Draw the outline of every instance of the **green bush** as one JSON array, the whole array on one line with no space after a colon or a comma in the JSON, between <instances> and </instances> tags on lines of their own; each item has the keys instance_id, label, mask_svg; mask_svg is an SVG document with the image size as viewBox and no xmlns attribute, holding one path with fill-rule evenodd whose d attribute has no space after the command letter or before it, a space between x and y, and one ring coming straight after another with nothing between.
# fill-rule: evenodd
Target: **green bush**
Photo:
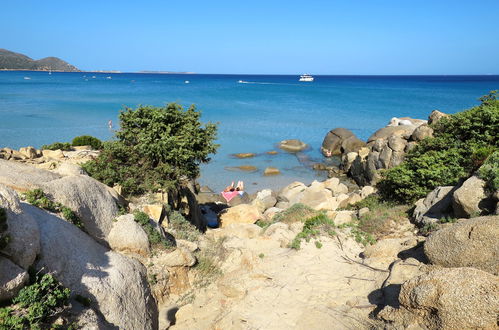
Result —
<instances>
[{"instance_id":1,"label":"green bush","mask_svg":"<svg viewBox=\"0 0 499 330\"><path fill-rule=\"evenodd\" d=\"M28 203L51 212L58 213L65 219L79 228L84 230L83 224L81 220L74 211L60 203L54 202L49 199L41 189L35 189L24 193L24 197Z\"/></svg>"},{"instance_id":2,"label":"green bush","mask_svg":"<svg viewBox=\"0 0 499 330\"><path fill-rule=\"evenodd\" d=\"M42 148L44 150L59 150L67 151L71 150L71 144L69 143L56 142L48 145L43 145Z\"/></svg>"},{"instance_id":3,"label":"green bush","mask_svg":"<svg viewBox=\"0 0 499 330\"><path fill-rule=\"evenodd\" d=\"M382 178L378 185L379 190L384 199L394 200L400 202L412 202L423 197L437 186L456 185L460 180L468 177L482 165L489 155L499 148L499 102L494 91L488 95L481 98L481 104L471 109L444 118L433 125L434 136L423 140L415 148L408 152L404 161L401 165L382 172Z\"/></svg>"},{"instance_id":4,"label":"green bush","mask_svg":"<svg viewBox=\"0 0 499 330\"><path fill-rule=\"evenodd\" d=\"M185 180L195 178L199 175L199 165L210 160L208 155L216 152L218 145L214 143L217 129L215 124L208 123L203 127L200 121L200 114L193 105L185 111L179 104L173 103L163 107L140 106L136 109L125 108L119 115L121 129L116 134L117 140L103 144L103 149L98 158L84 165L84 169L92 176L98 180L108 185L121 184L124 194L139 194L150 191L174 189Z\"/></svg>"},{"instance_id":5,"label":"green bush","mask_svg":"<svg viewBox=\"0 0 499 330\"><path fill-rule=\"evenodd\" d=\"M168 220L169 218L169 228L173 230L176 238L182 239L194 242L197 241L200 235L200 231L185 218L179 211L174 211L169 214Z\"/></svg>"},{"instance_id":6,"label":"green bush","mask_svg":"<svg viewBox=\"0 0 499 330\"><path fill-rule=\"evenodd\" d=\"M304 226L301 232L297 234L289 246L294 249L300 249L302 240L309 242L311 238L317 238L321 234L327 234L331 236L336 235L334 222L330 219L323 213L321 213L306 220L305 221ZM321 242L316 241L316 247L321 249L322 245Z\"/></svg>"},{"instance_id":7,"label":"green bush","mask_svg":"<svg viewBox=\"0 0 499 330\"><path fill-rule=\"evenodd\" d=\"M490 191L495 191L499 190L499 151L496 151L490 155L483 164L478 171L479 177L485 181L487 185L487 189Z\"/></svg>"},{"instance_id":8,"label":"green bush","mask_svg":"<svg viewBox=\"0 0 499 330\"><path fill-rule=\"evenodd\" d=\"M172 243L161 235L153 226L150 222L149 216L145 213L141 211L136 210L133 214L134 215L134 219L137 223L141 225L141 226L147 234L150 245L156 247L162 247L168 249L173 247Z\"/></svg>"},{"instance_id":9,"label":"green bush","mask_svg":"<svg viewBox=\"0 0 499 330\"><path fill-rule=\"evenodd\" d=\"M42 276L36 276L36 281L32 284L23 288L16 297L12 301L14 305L8 307L0 308L0 329L34 329L49 328L44 324L50 318L60 313L66 307L70 294L70 289L63 287L51 274L46 274Z\"/></svg>"},{"instance_id":10,"label":"green bush","mask_svg":"<svg viewBox=\"0 0 499 330\"><path fill-rule=\"evenodd\" d=\"M102 147L102 141L99 139L95 137L87 135L82 135L84 136L79 136L74 138L72 141L71 145L74 146L90 146L95 150L100 150Z\"/></svg>"}]
</instances>

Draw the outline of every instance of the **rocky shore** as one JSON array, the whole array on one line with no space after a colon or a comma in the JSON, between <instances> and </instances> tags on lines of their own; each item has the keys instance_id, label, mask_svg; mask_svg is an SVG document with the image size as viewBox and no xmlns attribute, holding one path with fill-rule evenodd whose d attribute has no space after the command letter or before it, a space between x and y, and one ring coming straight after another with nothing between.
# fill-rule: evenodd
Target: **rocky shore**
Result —
<instances>
[{"instance_id":1,"label":"rocky shore","mask_svg":"<svg viewBox=\"0 0 499 330\"><path fill-rule=\"evenodd\" d=\"M6 214L0 233L0 238L8 237L0 251L0 299L5 305L30 285L31 271L51 274L65 287L71 290L70 299L46 320L47 324L86 329L370 329L496 329L499 309L499 193L486 191L484 180L473 176L455 186L438 187L413 205L395 205L381 202L375 187L380 171L400 164L408 150L433 133L428 123L437 121L446 115L433 111L428 121L397 117L364 142L345 129L337 128L327 133L321 149L325 156L341 157L341 170L358 184L347 184L336 176L310 185L294 181L280 191L264 189L253 195L242 194L228 202L218 193L192 182L174 195L159 193L124 199L118 186L111 188L88 176L79 165L95 157L99 153L83 146L71 151L42 151L29 147L20 150L0 149L0 209ZM284 147L296 151L307 146L300 141L288 140Z\"/></svg>"}]
</instances>

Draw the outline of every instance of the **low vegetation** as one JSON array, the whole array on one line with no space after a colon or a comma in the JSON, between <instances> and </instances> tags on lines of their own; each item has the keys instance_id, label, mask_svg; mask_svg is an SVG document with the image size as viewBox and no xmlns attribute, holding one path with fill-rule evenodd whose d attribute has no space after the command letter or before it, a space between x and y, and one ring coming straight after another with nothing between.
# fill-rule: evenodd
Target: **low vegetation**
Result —
<instances>
[{"instance_id":1,"label":"low vegetation","mask_svg":"<svg viewBox=\"0 0 499 330\"><path fill-rule=\"evenodd\" d=\"M150 222L149 216L145 213L137 210L133 213L135 221L143 228L146 233L148 237L149 242L152 247L170 249L174 247L172 243L158 232Z\"/></svg>"},{"instance_id":2,"label":"low vegetation","mask_svg":"<svg viewBox=\"0 0 499 330\"><path fill-rule=\"evenodd\" d=\"M47 197L44 192L40 189L34 189L23 194L26 201L34 206L44 209L48 211L60 214L66 220L84 231L84 227L82 221L74 211L58 202L54 202Z\"/></svg>"},{"instance_id":3,"label":"low vegetation","mask_svg":"<svg viewBox=\"0 0 499 330\"><path fill-rule=\"evenodd\" d=\"M348 209L357 210L368 207L369 211L361 216L355 221L355 231L361 231L355 236L365 242L370 242L374 239L379 239L389 234L394 230L393 226L408 218L409 205L398 204L391 201L383 200L379 194L371 194L364 199L348 207ZM365 239L361 239L361 235L365 237Z\"/></svg>"},{"instance_id":4,"label":"low vegetation","mask_svg":"<svg viewBox=\"0 0 499 330\"><path fill-rule=\"evenodd\" d=\"M74 138L71 143L72 146L90 146L95 150L100 150L102 147L102 141L99 139L95 137L87 135L82 135L84 136L79 136Z\"/></svg>"},{"instance_id":5,"label":"low vegetation","mask_svg":"<svg viewBox=\"0 0 499 330\"><path fill-rule=\"evenodd\" d=\"M171 230L176 238L194 242L198 240L200 235L200 231L185 218L179 211L173 211L168 214L169 225L168 229Z\"/></svg>"},{"instance_id":6,"label":"low vegetation","mask_svg":"<svg viewBox=\"0 0 499 330\"><path fill-rule=\"evenodd\" d=\"M434 137L424 139L416 147L406 154L405 161L397 167L384 171L382 180L378 184L379 191L385 199L409 203L423 197L437 186L443 186L456 185L459 181L472 175L499 147L499 101L496 97L496 92L491 92L489 95L482 97L480 106L443 118L432 126L434 130ZM497 162L483 171L489 183L494 186L497 182ZM494 155L491 160L496 159Z\"/></svg>"},{"instance_id":7,"label":"low vegetation","mask_svg":"<svg viewBox=\"0 0 499 330\"><path fill-rule=\"evenodd\" d=\"M55 142L53 143L48 145L44 145L40 148L43 150L60 150L67 151L71 150L71 145L70 143L62 142Z\"/></svg>"},{"instance_id":8,"label":"low vegetation","mask_svg":"<svg viewBox=\"0 0 499 330\"><path fill-rule=\"evenodd\" d=\"M125 108L119 115L120 127L116 134L116 140L104 143L100 154L98 158L83 165L84 169L94 178L110 186L121 185L123 194L128 195L137 195L150 191L175 189L186 180L196 178L199 174L199 164L210 161L209 154L215 153L218 146L215 142L217 129L216 124L208 123L203 126L199 119L201 115L193 105L185 111L179 104L173 103L163 107L140 106L136 109Z\"/></svg>"},{"instance_id":9,"label":"low vegetation","mask_svg":"<svg viewBox=\"0 0 499 330\"><path fill-rule=\"evenodd\" d=\"M319 240L320 235L325 235L334 236L337 234L335 230L336 227L333 221L327 217L323 212L317 215L307 219L304 223L304 226L301 232L297 234L289 246L294 249L300 249L302 240L309 242L312 238L316 239L315 244L317 248L321 248L322 244Z\"/></svg>"},{"instance_id":10,"label":"low vegetation","mask_svg":"<svg viewBox=\"0 0 499 330\"><path fill-rule=\"evenodd\" d=\"M478 172L479 177L485 181L487 185L486 188L491 192L499 190L499 151L495 151L495 152L491 154L480 168Z\"/></svg>"},{"instance_id":11,"label":"low vegetation","mask_svg":"<svg viewBox=\"0 0 499 330\"><path fill-rule=\"evenodd\" d=\"M70 290L64 287L50 274L41 275L35 274L33 283L23 288L13 300L11 305L6 307L0 308L0 329L46 329L51 328L51 321L68 307L67 305L70 294Z\"/></svg>"},{"instance_id":12,"label":"low vegetation","mask_svg":"<svg viewBox=\"0 0 499 330\"><path fill-rule=\"evenodd\" d=\"M281 222L289 224L292 223L302 221L311 217L319 214L319 212L314 210L310 207L301 203L296 203L287 209L283 211L278 213L273 217L271 221L259 220L256 224L265 229L269 226L274 223Z\"/></svg>"},{"instance_id":13,"label":"low vegetation","mask_svg":"<svg viewBox=\"0 0 499 330\"><path fill-rule=\"evenodd\" d=\"M220 265L227 257L227 251L223 245L226 238L222 237L223 238L215 239L209 238L206 247L195 253L197 262L193 269L194 269L196 276L195 275L194 287L205 287L212 283L223 274Z\"/></svg>"}]
</instances>

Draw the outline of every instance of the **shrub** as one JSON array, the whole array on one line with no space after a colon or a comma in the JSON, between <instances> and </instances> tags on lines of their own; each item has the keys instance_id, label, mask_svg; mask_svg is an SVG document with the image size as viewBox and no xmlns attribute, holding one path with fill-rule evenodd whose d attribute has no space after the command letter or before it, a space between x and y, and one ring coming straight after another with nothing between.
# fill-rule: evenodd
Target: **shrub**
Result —
<instances>
[{"instance_id":1,"label":"shrub","mask_svg":"<svg viewBox=\"0 0 499 330\"><path fill-rule=\"evenodd\" d=\"M24 193L24 197L28 203L51 212L58 213L65 219L79 228L83 230L85 229L81 220L74 211L60 203L54 202L47 197L44 192L40 189L35 189Z\"/></svg>"},{"instance_id":2,"label":"shrub","mask_svg":"<svg viewBox=\"0 0 499 330\"><path fill-rule=\"evenodd\" d=\"M71 144L69 143L56 142L48 145L43 145L42 148L44 150L59 150L67 151L71 150Z\"/></svg>"},{"instance_id":3,"label":"shrub","mask_svg":"<svg viewBox=\"0 0 499 330\"><path fill-rule=\"evenodd\" d=\"M140 194L147 191L166 190L175 188L185 180L194 178L199 175L199 165L210 160L208 155L216 152L218 145L214 143L217 129L215 124L208 123L203 126L200 121L200 114L193 105L185 111L180 105L173 103L163 107L140 106L136 109L125 108L119 115L121 129L116 134L117 140L104 143L102 151L96 159L87 163L83 167L91 176L108 185L121 184L124 194Z\"/></svg>"},{"instance_id":4,"label":"shrub","mask_svg":"<svg viewBox=\"0 0 499 330\"><path fill-rule=\"evenodd\" d=\"M21 329L25 328L36 329L42 328L42 324L52 317L64 310L70 295L70 290L63 287L51 274L46 274L42 276L36 276L36 281L32 284L23 288L13 300L13 305L9 307L0 308L0 328L5 329Z\"/></svg>"},{"instance_id":5,"label":"shrub","mask_svg":"<svg viewBox=\"0 0 499 330\"><path fill-rule=\"evenodd\" d=\"M133 213L134 219L143 228L147 235L150 245L156 247L162 247L168 249L173 247L172 243L161 235L154 227L150 222L149 216L145 213L137 210Z\"/></svg>"},{"instance_id":6,"label":"shrub","mask_svg":"<svg viewBox=\"0 0 499 330\"><path fill-rule=\"evenodd\" d=\"M491 191L495 191L499 190L499 151L495 151L494 153L490 155L478 171L479 177L485 181L486 181L487 189Z\"/></svg>"},{"instance_id":7,"label":"shrub","mask_svg":"<svg viewBox=\"0 0 499 330\"><path fill-rule=\"evenodd\" d=\"M168 220L169 218L169 226L175 233L175 237L181 239L187 240L192 242L197 241L200 235L199 230L186 219L179 211L174 211L169 214Z\"/></svg>"},{"instance_id":8,"label":"shrub","mask_svg":"<svg viewBox=\"0 0 499 330\"><path fill-rule=\"evenodd\" d=\"M401 202L412 202L423 197L437 186L455 185L462 179L469 177L485 160L489 155L499 148L499 102L496 98L495 91L481 98L481 105L442 119L433 125L434 131L434 137L425 139L409 152L401 165L382 172L382 179L378 184L379 191L385 199L393 200Z\"/></svg>"},{"instance_id":9,"label":"shrub","mask_svg":"<svg viewBox=\"0 0 499 330\"><path fill-rule=\"evenodd\" d=\"M330 219L323 213L317 215L310 218L305 221L304 226L301 232L297 234L289 246L294 249L300 249L302 240L309 242L311 238L317 238L321 234L327 234L331 236L336 235L334 222ZM317 244L318 241L316 241L316 248L322 248L322 243Z\"/></svg>"},{"instance_id":10,"label":"shrub","mask_svg":"<svg viewBox=\"0 0 499 330\"><path fill-rule=\"evenodd\" d=\"M87 135L82 135L84 136L79 136L74 138L72 141L71 145L74 146L90 146L95 150L100 150L102 147L102 141L99 139L95 137Z\"/></svg>"}]
</instances>

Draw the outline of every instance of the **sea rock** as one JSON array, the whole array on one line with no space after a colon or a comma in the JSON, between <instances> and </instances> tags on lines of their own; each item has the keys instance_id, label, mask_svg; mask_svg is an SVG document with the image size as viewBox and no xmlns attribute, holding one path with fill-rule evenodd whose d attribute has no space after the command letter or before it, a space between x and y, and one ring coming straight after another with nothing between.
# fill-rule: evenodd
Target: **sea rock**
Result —
<instances>
[{"instance_id":1,"label":"sea rock","mask_svg":"<svg viewBox=\"0 0 499 330\"><path fill-rule=\"evenodd\" d=\"M104 243L113 225L113 219L118 215L119 196L115 191L103 184L88 176L68 176L60 179L50 181L40 185L43 191L54 200L73 210L81 219L85 229L89 234L100 242Z\"/></svg>"},{"instance_id":2,"label":"sea rock","mask_svg":"<svg viewBox=\"0 0 499 330\"><path fill-rule=\"evenodd\" d=\"M362 148L366 146L366 143L355 136L350 136L342 141L341 145L341 149L342 153L356 152Z\"/></svg>"},{"instance_id":3,"label":"sea rock","mask_svg":"<svg viewBox=\"0 0 499 330\"><path fill-rule=\"evenodd\" d=\"M248 204L241 204L224 210L220 216L220 227L223 228L233 223L254 223L259 220L263 217L259 210L257 206Z\"/></svg>"},{"instance_id":4,"label":"sea rock","mask_svg":"<svg viewBox=\"0 0 499 330\"><path fill-rule=\"evenodd\" d=\"M8 259L0 255L0 301L8 300L14 298L22 288L29 281L29 276L27 272L23 269L18 266Z\"/></svg>"},{"instance_id":5,"label":"sea rock","mask_svg":"<svg viewBox=\"0 0 499 330\"><path fill-rule=\"evenodd\" d=\"M323 141L321 149L322 153L326 156L339 155L342 153L341 149L343 141L351 137L356 137L350 130L343 128L335 128L327 133Z\"/></svg>"},{"instance_id":6,"label":"sea rock","mask_svg":"<svg viewBox=\"0 0 499 330\"><path fill-rule=\"evenodd\" d=\"M439 230L431 234L425 243L424 248L425 253L431 263L445 267L473 267L499 276L499 216L495 215L493 216L481 217L460 221L452 226Z\"/></svg>"},{"instance_id":7,"label":"sea rock","mask_svg":"<svg viewBox=\"0 0 499 330\"><path fill-rule=\"evenodd\" d=\"M289 152L296 152L304 150L309 146L307 144L297 139L291 139L289 140L284 140L280 142L278 146L282 149Z\"/></svg>"},{"instance_id":8,"label":"sea rock","mask_svg":"<svg viewBox=\"0 0 499 330\"><path fill-rule=\"evenodd\" d=\"M423 199L418 200L415 204L415 208L413 212L412 219L415 224L421 227L428 224L434 223L443 217L452 215L452 199L455 188L451 186L444 186L436 188Z\"/></svg>"},{"instance_id":9,"label":"sea rock","mask_svg":"<svg viewBox=\"0 0 499 330\"><path fill-rule=\"evenodd\" d=\"M238 158L252 158L257 154L253 153L237 153L232 155L235 157Z\"/></svg>"},{"instance_id":10,"label":"sea rock","mask_svg":"<svg viewBox=\"0 0 499 330\"><path fill-rule=\"evenodd\" d=\"M251 172L255 172L259 169L255 166L249 165L240 165L242 166L229 167L225 167L226 170L233 171L240 171Z\"/></svg>"},{"instance_id":11,"label":"sea rock","mask_svg":"<svg viewBox=\"0 0 499 330\"><path fill-rule=\"evenodd\" d=\"M266 169L265 167L264 174L265 176L269 176L276 175L280 174L280 170L274 167L267 167Z\"/></svg>"},{"instance_id":12,"label":"sea rock","mask_svg":"<svg viewBox=\"0 0 499 330\"><path fill-rule=\"evenodd\" d=\"M499 308L499 277L473 268L453 268L432 271L409 280L402 285L399 299L401 305L419 319L419 324L429 329L495 329L497 325L497 312Z\"/></svg>"},{"instance_id":13,"label":"sea rock","mask_svg":"<svg viewBox=\"0 0 499 330\"><path fill-rule=\"evenodd\" d=\"M368 145L377 140L378 139L383 139L388 140L389 136L397 135L407 140L413 133L417 126L411 125L403 125L401 126L390 126L384 127L380 129L370 136L367 141Z\"/></svg>"},{"instance_id":14,"label":"sea rock","mask_svg":"<svg viewBox=\"0 0 499 330\"><path fill-rule=\"evenodd\" d=\"M150 254L150 250L148 236L140 225L134 220L134 217L131 213L117 218L112 227L107 239L111 248L116 251L123 253L137 254L146 257Z\"/></svg>"},{"instance_id":15,"label":"sea rock","mask_svg":"<svg viewBox=\"0 0 499 330\"><path fill-rule=\"evenodd\" d=\"M41 250L40 257L35 264L36 269L53 273L64 286L70 288L73 294L78 294L91 299L91 307L98 309L110 325L125 329L157 329L157 308L148 285L145 267L138 261L109 250L101 245L75 226L49 213L28 204L22 204L23 212L29 214L37 221L41 234Z\"/></svg>"},{"instance_id":16,"label":"sea rock","mask_svg":"<svg viewBox=\"0 0 499 330\"><path fill-rule=\"evenodd\" d=\"M454 214L458 217L469 217L473 215L479 214L481 210L480 206L480 202L486 197L484 187L485 189L485 182L474 175L465 181L458 189L454 191L453 196L453 206Z\"/></svg>"}]
</instances>

